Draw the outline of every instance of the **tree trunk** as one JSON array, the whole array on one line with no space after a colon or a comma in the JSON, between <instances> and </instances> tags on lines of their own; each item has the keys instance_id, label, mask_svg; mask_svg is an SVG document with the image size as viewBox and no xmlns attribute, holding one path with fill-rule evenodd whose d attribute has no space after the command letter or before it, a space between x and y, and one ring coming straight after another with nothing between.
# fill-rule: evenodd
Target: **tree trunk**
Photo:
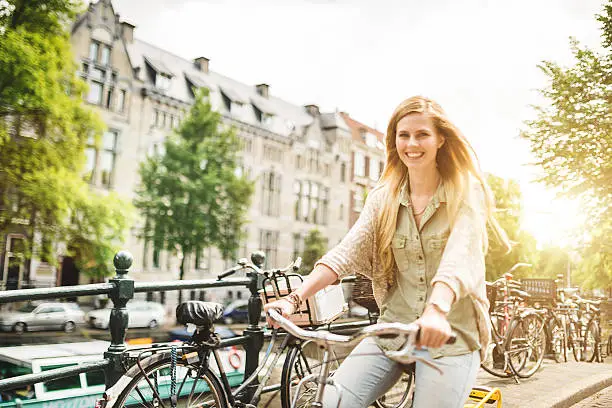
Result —
<instances>
[{"instance_id":1,"label":"tree trunk","mask_svg":"<svg viewBox=\"0 0 612 408\"><path fill-rule=\"evenodd\" d=\"M184 279L184 275L185 269L184 271L185 265L185 256L183 253L183 257L181 260L180 269L179 280L183 281L182 280ZM178 300L178 301L179 306L182 302L182 290L179 289Z\"/></svg>"}]
</instances>

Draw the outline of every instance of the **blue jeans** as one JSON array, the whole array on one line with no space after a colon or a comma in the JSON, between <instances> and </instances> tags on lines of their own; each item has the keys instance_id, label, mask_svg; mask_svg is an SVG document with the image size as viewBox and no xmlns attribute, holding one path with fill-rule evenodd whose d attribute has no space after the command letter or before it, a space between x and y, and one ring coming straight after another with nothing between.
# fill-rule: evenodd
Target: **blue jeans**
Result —
<instances>
[{"instance_id":1,"label":"blue jeans","mask_svg":"<svg viewBox=\"0 0 612 408\"><path fill-rule=\"evenodd\" d=\"M341 364L333 377L336 387L326 385L323 401L323 408L366 408L387 391L399 380L403 371L403 367L386 356L372 338L367 338L358 345ZM443 371L442 375L434 369L420 362L416 362L415 377L415 390L413 398L413 408L462 408L475 381L480 364L479 351L459 356L442 357L432 361ZM432 360L427 350L419 350L414 354ZM338 389L341 389L341 400L338 406Z\"/></svg>"}]
</instances>

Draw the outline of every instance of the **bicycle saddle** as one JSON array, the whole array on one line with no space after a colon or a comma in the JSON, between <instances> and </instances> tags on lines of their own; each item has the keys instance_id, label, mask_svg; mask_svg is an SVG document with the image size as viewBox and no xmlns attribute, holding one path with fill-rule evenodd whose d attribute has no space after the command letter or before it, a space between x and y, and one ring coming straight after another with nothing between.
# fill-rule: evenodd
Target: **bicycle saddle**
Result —
<instances>
[{"instance_id":1,"label":"bicycle saddle","mask_svg":"<svg viewBox=\"0 0 612 408\"><path fill-rule=\"evenodd\" d=\"M177 322L181 324L186 324L191 323L198 327L208 328L212 327L213 323L221 317L223 312L223 306L220 304L211 302L195 301L187 301L179 305L176 310L176 314Z\"/></svg>"}]
</instances>

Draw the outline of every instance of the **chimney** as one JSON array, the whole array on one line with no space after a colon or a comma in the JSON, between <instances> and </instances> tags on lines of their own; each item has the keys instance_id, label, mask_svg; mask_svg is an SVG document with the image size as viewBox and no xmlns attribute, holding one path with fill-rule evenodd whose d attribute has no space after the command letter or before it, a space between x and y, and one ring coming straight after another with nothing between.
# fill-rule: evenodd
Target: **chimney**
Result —
<instances>
[{"instance_id":1,"label":"chimney","mask_svg":"<svg viewBox=\"0 0 612 408\"><path fill-rule=\"evenodd\" d=\"M261 96L265 98L268 98L269 96L269 85L264 83L256 85L256 87L257 93Z\"/></svg>"},{"instance_id":2,"label":"chimney","mask_svg":"<svg viewBox=\"0 0 612 408\"><path fill-rule=\"evenodd\" d=\"M125 22L121 22L121 29L122 37L125 43L130 45L133 41L133 34L135 26L129 23L124 21Z\"/></svg>"},{"instance_id":3,"label":"chimney","mask_svg":"<svg viewBox=\"0 0 612 408\"><path fill-rule=\"evenodd\" d=\"M320 115L320 111L318 106L313 104L309 104L304 106L306 110L311 116L315 117Z\"/></svg>"},{"instance_id":4,"label":"chimney","mask_svg":"<svg viewBox=\"0 0 612 408\"><path fill-rule=\"evenodd\" d=\"M198 70L207 74L209 73L209 59L205 57L199 57L195 59L194 60L194 64L195 66Z\"/></svg>"}]
</instances>

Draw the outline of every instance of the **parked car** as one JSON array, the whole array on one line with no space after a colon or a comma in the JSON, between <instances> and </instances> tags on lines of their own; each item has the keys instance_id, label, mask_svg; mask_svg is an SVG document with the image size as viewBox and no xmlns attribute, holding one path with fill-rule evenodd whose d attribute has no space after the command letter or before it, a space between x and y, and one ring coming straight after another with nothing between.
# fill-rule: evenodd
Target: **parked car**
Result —
<instances>
[{"instance_id":1,"label":"parked car","mask_svg":"<svg viewBox=\"0 0 612 408\"><path fill-rule=\"evenodd\" d=\"M248 322L248 299L240 299L234 301L226 306L224 308L223 314L221 320L226 324L240 323L244 323Z\"/></svg>"},{"instance_id":2,"label":"parked car","mask_svg":"<svg viewBox=\"0 0 612 408\"><path fill-rule=\"evenodd\" d=\"M129 301L126 306L128 314L128 328L141 327L155 328L165 323L165 309L163 305L157 302L141 301ZM107 308L90 311L87 315L87 321L90 327L105 329L109 328L110 314L112 307L110 304Z\"/></svg>"},{"instance_id":3,"label":"parked car","mask_svg":"<svg viewBox=\"0 0 612 408\"><path fill-rule=\"evenodd\" d=\"M66 332L70 332L74 331L77 325L84 323L84 313L76 303L45 302L39 304L29 303L23 306L16 311L12 312L0 312L0 328L4 331L13 331L17 333L22 333L26 331L62 329Z\"/></svg>"}]
</instances>

